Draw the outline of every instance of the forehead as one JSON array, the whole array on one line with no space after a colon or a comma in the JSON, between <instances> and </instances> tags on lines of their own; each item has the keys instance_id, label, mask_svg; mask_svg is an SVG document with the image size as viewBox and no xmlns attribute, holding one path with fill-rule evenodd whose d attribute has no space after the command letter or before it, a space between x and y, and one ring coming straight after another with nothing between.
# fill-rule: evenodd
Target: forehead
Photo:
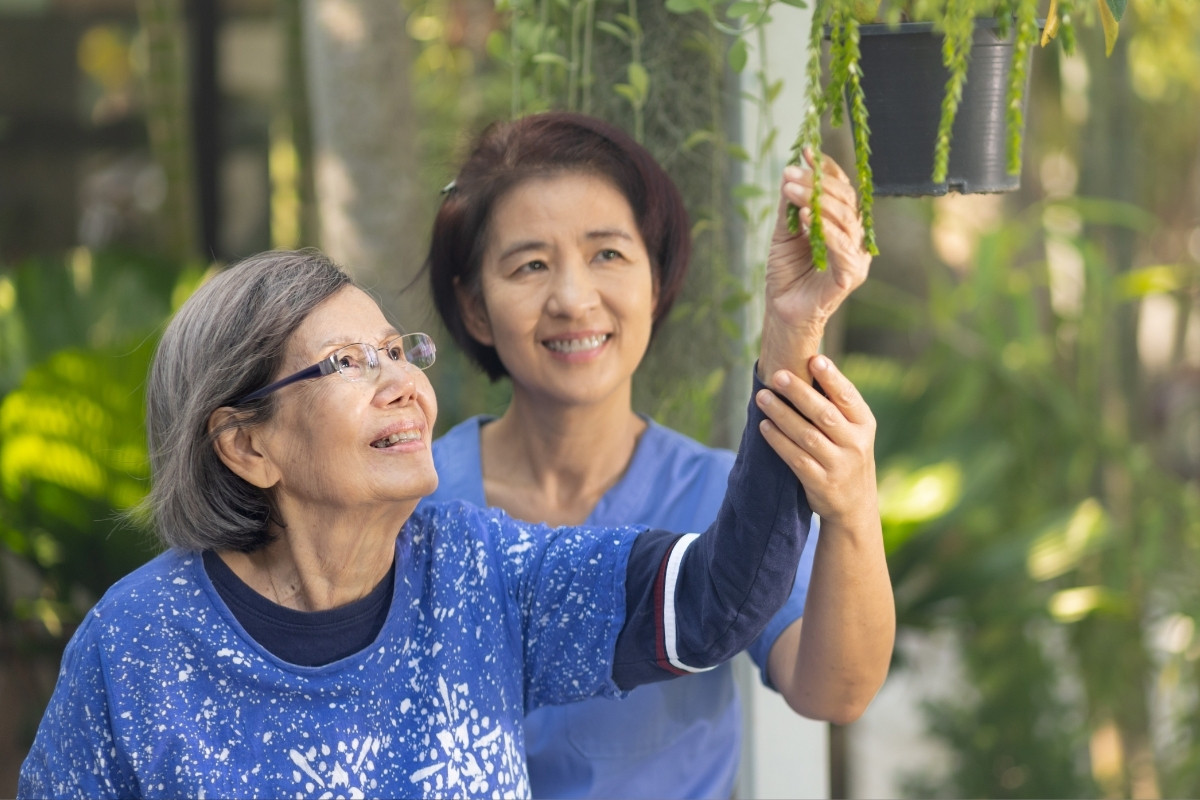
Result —
<instances>
[{"instance_id":1,"label":"forehead","mask_svg":"<svg viewBox=\"0 0 1200 800\"><path fill-rule=\"evenodd\" d=\"M600 215L608 222L620 221L629 225L636 225L631 204L615 183L606 176L589 172L564 172L548 175L527 177L499 197L492 210L492 221L497 223L496 232L503 235L510 226L520 223L571 224L583 226Z\"/></svg>"},{"instance_id":2,"label":"forehead","mask_svg":"<svg viewBox=\"0 0 1200 800\"><path fill-rule=\"evenodd\" d=\"M289 348L294 352L306 352L323 348L332 344L344 344L356 342L377 342L396 332L395 328L387 319L374 299L357 287L348 286L341 289L314 308L297 329L289 342Z\"/></svg>"}]
</instances>

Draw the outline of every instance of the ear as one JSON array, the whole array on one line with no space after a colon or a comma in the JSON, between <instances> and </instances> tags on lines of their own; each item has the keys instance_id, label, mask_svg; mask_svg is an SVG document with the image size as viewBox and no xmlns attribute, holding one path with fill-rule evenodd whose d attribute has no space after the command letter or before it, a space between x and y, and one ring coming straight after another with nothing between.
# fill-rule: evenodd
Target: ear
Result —
<instances>
[{"instance_id":1,"label":"ear","mask_svg":"<svg viewBox=\"0 0 1200 800\"><path fill-rule=\"evenodd\" d=\"M480 343L487 346L494 346L494 340L488 314L482 293L468 290L455 278L454 285L457 302L463 322L469 334Z\"/></svg>"},{"instance_id":2,"label":"ear","mask_svg":"<svg viewBox=\"0 0 1200 800\"><path fill-rule=\"evenodd\" d=\"M213 447L218 456L229 469L248 483L261 489L268 489L278 483L281 477L277 468L262 447L265 437L261 428L243 424L241 412L229 407L222 407L213 412L208 421L208 432L213 437Z\"/></svg>"}]
</instances>

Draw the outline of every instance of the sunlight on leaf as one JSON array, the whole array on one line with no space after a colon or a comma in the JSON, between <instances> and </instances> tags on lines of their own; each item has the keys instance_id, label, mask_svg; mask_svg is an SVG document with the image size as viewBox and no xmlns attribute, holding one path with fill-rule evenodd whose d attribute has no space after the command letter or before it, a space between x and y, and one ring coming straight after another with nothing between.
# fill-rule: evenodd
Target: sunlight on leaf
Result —
<instances>
[{"instance_id":1,"label":"sunlight on leaf","mask_svg":"<svg viewBox=\"0 0 1200 800\"><path fill-rule=\"evenodd\" d=\"M1108 528L1108 517L1103 507L1095 498L1088 498L1078 505L1065 524L1055 525L1038 537L1030 547L1027 559L1027 571L1033 580L1044 581L1059 576L1079 566L1080 560L1105 538Z\"/></svg>"},{"instance_id":2,"label":"sunlight on leaf","mask_svg":"<svg viewBox=\"0 0 1200 800\"><path fill-rule=\"evenodd\" d=\"M1051 596L1048 605L1050 614L1056 621L1067 624L1077 622L1096 612L1120 613L1124 607L1118 595L1103 586L1093 585L1062 590Z\"/></svg>"},{"instance_id":3,"label":"sunlight on leaf","mask_svg":"<svg viewBox=\"0 0 1200 800\"><path fill-rule=\"evenodd\" d=\"M1156 265L1138 268L1118 276L1116 283L1116 288L1119 296L1126 299L1137 299L1153 294L1161 294L1179 291L1196 284L1200 278L1200 266L1187 264L1175 264L1171 265Z\"/></svg>"},{"instance_id":4,"label":"sunlight on leaf","mask_svg":"<svg viewBox=\"0 0 1200 800\"><path fill-rule=\"evenodd\" d=\"M946 461L912 470L896 467L886 470L879 480L879 497L880 513L885 525L926 522L944 515L958 502L962 495L963 477L961 464L956 461Z\"/></svg>"},{"instance_id":5,"label":"sunlight on leaf","mask_svg":"<svg viewBox=\"0 0 1200 800\"><path fill-rule=\"evenodd\" d=\"M1110 0L1097 0L1097 4L1099 9L1099 14L1104 32L1106 51L1106 55L1111 56L1114 47L1118 36L1118 22L1112 9L1109 4Z\"/></svg>"}]
</instances>

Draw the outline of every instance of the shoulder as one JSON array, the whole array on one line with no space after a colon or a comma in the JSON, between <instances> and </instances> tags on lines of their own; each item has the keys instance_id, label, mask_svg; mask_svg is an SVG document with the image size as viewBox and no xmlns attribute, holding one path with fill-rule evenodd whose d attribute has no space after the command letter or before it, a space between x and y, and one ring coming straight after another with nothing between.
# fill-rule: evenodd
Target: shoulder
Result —
<instances>
[{"instance_id":1,"label":"shoulder","mask_svg":"<svg viewBox=\"0 0 1200 800\"><path fill-rule=\"evenodd\" d=\"M109 588L93 608L93 613L133 613L149 604L161 609L161 604L182 598L198 589L197 576L202 554L172 549L162 553L120 579Z\"/></svg>"},{"instance_id":2,"label":"shoulder","mask_svg":"<svg viewBox=\"0 0 1200 800\"><path fill-rule=\"evenodd\" d=\"M77 653L96 647L104 654L111 655L132 640L147 642L169 639L193 616L192 610L207 602L207 594L199 577L203 571L200 554L171 550L161 554L114 583L87 613L71 641Z\"/></svg>"},{"instance_id":3,"label":"shoulder","mask_svg":"<svg viewBox=\"0 0 1200 800\"><path fill-rule=\"evenodd\" d=\"M711 476L724 481L731 469L736 457L735 453L727 449L709 447L682 433L662 425L647 417L648 427L643 436L647 451L658 464L676 475Z\"/></svg>"},{"instance_id":4,"label":"shoulder","mask_svg":"<svg viewBox=\"0 0 1200 800\"><path fill-rule=\"evenodd\" d=\"M480 427L488 419L480 414L466 419L454 426L436 439L433 444L433 449L435 456L443 455L454 449L460 449L465 445L474 443L474 449L478 451L478 438Z\"/></svg>"},{"instance_id":5,"label":"shoulder","mask_svg":"<svg viewBox=\"0 0 1200 800\"><path fill-rule=\"evenodd\" d=\"M424 502L440 502L453 499L465 499L477 504L483 504L483 486L479 436L480 426L489 419L480 415L467 419L452 428L433 442L432 453L439 482L437 488Z\"/></svg>"}]
</instances>

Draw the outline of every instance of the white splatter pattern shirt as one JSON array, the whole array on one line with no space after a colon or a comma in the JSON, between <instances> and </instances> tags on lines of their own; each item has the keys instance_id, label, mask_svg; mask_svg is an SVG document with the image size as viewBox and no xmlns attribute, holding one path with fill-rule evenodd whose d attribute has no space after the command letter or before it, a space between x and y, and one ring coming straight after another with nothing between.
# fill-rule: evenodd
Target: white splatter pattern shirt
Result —
<instances>
[{"instance_id":1,"label":"white splatter pattern shirt","mask_svg":"<svg viewBox=\"0 0 1200 800\"><path fill-rule=\"evenodd\" d=\"M280 660L252 641L220 599L197 554L168 551L117 583L91 611L68 645L55 692L20 776L19 797L508 797L529 795L521 722L527 709L598 694L619 694L611 678L615 642L625 613L625 564L637 529L609 531L607 536L519 523L499 513L456 503L418 510L397 542L395 591L387 619L373 646L322 667L300 667Z\"/></svg>"}]
</instances>

